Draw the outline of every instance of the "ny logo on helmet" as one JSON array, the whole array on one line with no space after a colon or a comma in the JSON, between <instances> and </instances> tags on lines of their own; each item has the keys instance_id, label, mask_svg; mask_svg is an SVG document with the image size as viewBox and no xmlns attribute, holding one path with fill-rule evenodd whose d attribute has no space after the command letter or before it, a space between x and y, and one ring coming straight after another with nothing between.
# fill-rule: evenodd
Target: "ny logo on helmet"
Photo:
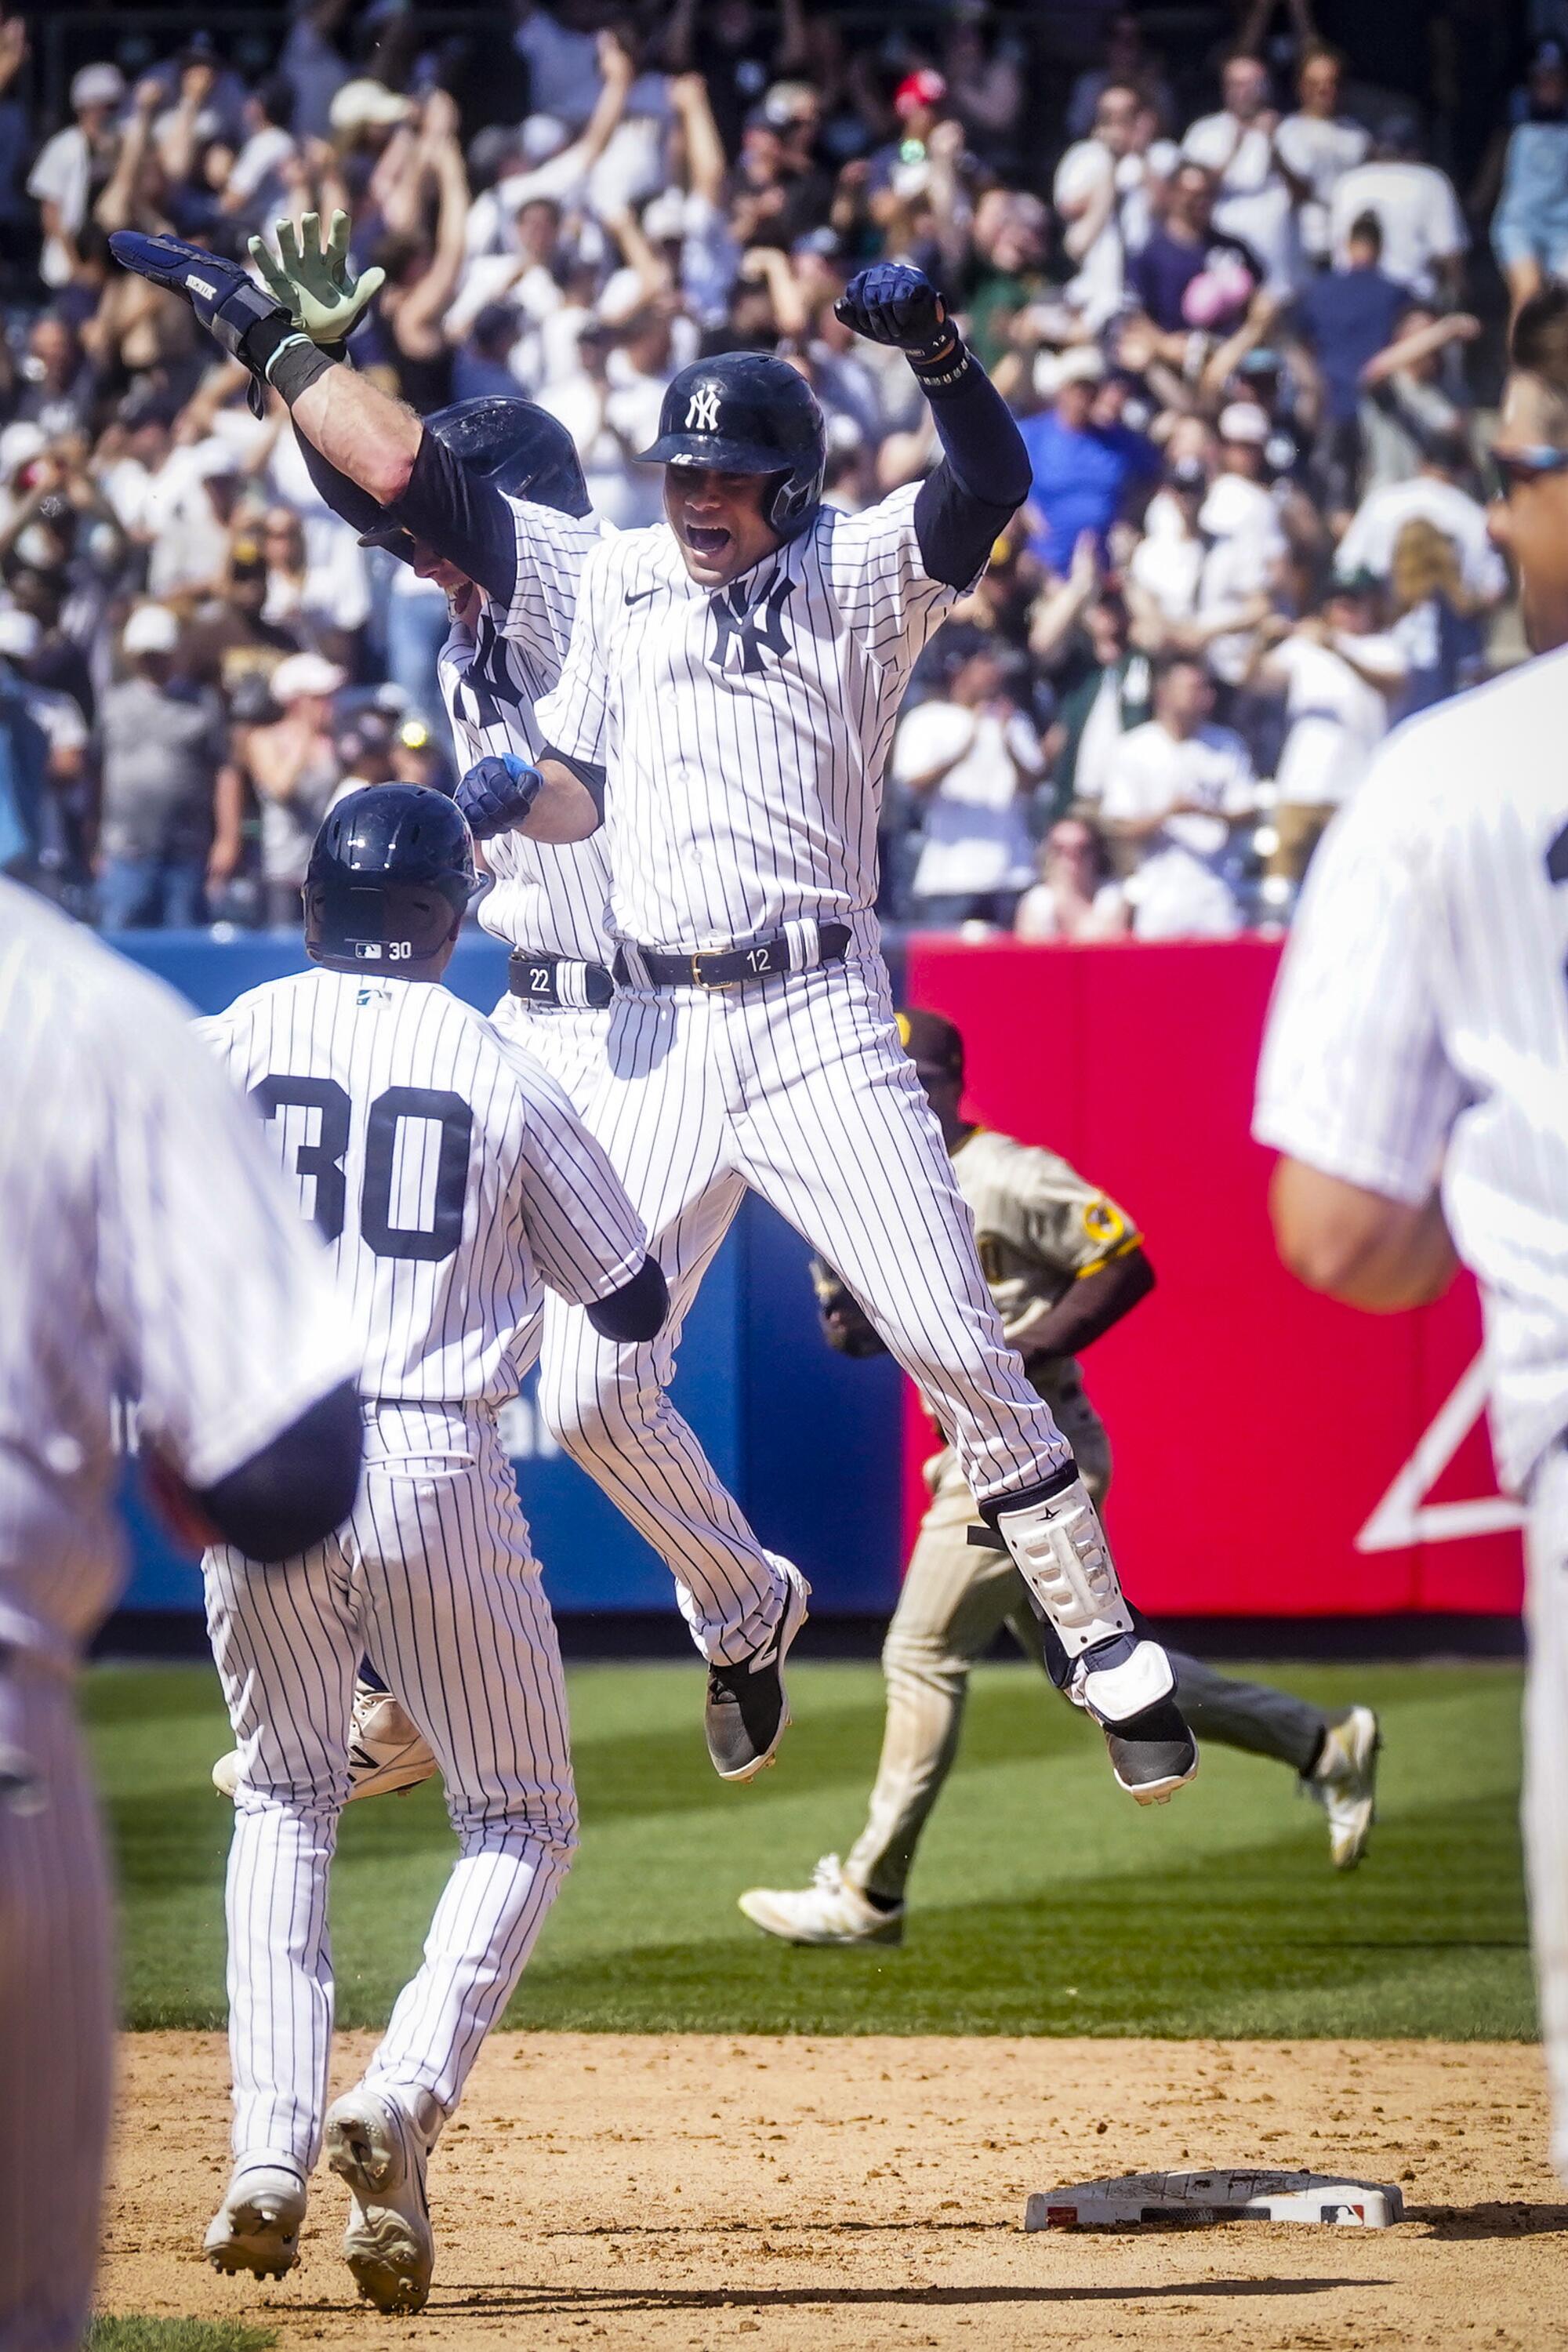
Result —
<instances>
[{"instance_id":1,"label":"ny logo on helmet","mask_svg":"<svg viewBox=\"0 0 1568 2352\"><path fill-rule=\"evenodd\" d=\"M784 608L796 583L788 575L781 575L750 604L740 583L716 593L709 601L715 628L709 660L718 669L735 668L752 676L763 673L763 649L780 657L790 650L790 641L784 629ZM730 661L731 646L739 646L739 662Z\"/></svg>"},{"instance_id":2,"label":"ny logo on helmet","mask_svg":"<svg viewBox=\"0 0 1568 2352\"><path fill-rule=\"evenodd\" d=\"M719 424L720 388L715 384L696 387L690 397L685 421L685 428L689 431L710 433L717 431Z\"/></svg>"}]
</instances>

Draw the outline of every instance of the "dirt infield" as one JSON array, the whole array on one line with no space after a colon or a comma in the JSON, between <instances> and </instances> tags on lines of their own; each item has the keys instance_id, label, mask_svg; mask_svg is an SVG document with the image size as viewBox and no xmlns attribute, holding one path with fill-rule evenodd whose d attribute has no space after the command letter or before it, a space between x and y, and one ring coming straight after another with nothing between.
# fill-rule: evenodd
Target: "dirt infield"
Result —
<instances>
[{"instance_id":1,"label":"dirt infield","mask_svg":"<svg viewBox=\"0 0 1568 2352\"><path fill-rule=\"evenodd\" d=\"M437 2347L710 2347L747 2338L748 2352L858 2352L881 2347L1013 2347L1110 2342L1135 2352L1201 2347L1568 2347L1568 2198L1547 2168L1540 2053L1517 2044L1136 2042L1126 2041L497 2036L430 2175L439 2252L432 2303L417 2320L384 2320L357 2302L336 2252L345 2192L321 2173L300 2266L284 2285L246 2289L206 2270L198 2242L226 2173L225 2053L216 2036L146 2033L123 2043L121 2122L100 2302L105 2310L236 2316L277 2327L280 2347L351 2343L371 2352L416 2340ZM1226 2162L1328 2168L1402 2183L1412 2218L1382 2233L1250 2224L1175 2234L1023 2234L1027 2191L1123 2170ZM334 2080L352 2081L370 2037L346 2036Z\"/></svg>"}]
</instances>

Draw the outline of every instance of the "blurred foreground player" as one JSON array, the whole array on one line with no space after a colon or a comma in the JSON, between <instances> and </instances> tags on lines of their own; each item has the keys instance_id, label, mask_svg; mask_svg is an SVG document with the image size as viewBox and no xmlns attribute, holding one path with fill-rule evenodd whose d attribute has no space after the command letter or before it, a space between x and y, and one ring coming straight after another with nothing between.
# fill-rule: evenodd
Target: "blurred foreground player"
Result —
<instances>
[{"instance_id":1,"label":"blurred foreground player","mask_svg":"<svg viewBox=\"0 0 1568 2352\"><path fill-rule=\"evenodd\" d=\"M1061 1653L1032 1608L1021 1575L984 1527L951 1448L926 1465L931 1495L883 1651L888 1722L866 1829L844 1862L826 1856L806 1889L751 1889L740 1907L758 1927L788 1941L833 1945L900 1940L916 1846L957 1757L969 1676L1005 1624L1026 1653L1063 1681ZM958 1029L941 1015L919 1011L900 1017L908 1052L948 1144L958 1184L973 1214L980 1256L1005 1329L1064 1433L1097 1504L1109 1487L1111 1462L1106 1430L1084 1390L1077 1355L1124 1317L1154 1286L1140 1235L1120 1207L1055 1154L963 1120L963 1044ZM1378 1727L1372 1711L1359 1706L1332 1717L1279 1689L1226 1677L1197 1659L1169 1649L1181 1710L1196 1736L1288 1764L1328 1814L1331 1860L1343 1870L1361 1861L1372 1825ZM812 1268L826 1337L847 1355L883 1352L876 1333L837 1276L818 1259Z\"/></svg>"},{"instance_id":2,"label":"blurred foreground player","mask_svg":"<svg viewBox=\"0 0 1568 2352\"><path fill-rule=\"evenodd\" d=\"M1312 1287L1372 1311L1394 1311L1438 1297L1461 1260L1479 1277L1485 1309L1494 1451L1502 1485L1526 1499L1531 1658L1527 1688L1524 1823L1541 2006L1554 2098L1553 2160L1568 2175L1568 771L1562 746L1568 692L1568 290L1554 287L1524 305L1516 325L1494 456L1500 481L1490 530L1519 567L1527 635L1539 658L1410 722L1379 753L1355 800L1336 818L1309 878L1274 1002L1259 1077L1255 1134L1281 1151L1271 1202L1282 1257Z\"/></svg>"},{"instance_id":3,"label":"blurred foreground player","mask_svg":"<svg viewBox=\"0 0 1568 2352\"><path fill-rule=\"evenodd\" d=\"M174 998L18 887L0 880L0 1188L7 1241L5 1313L0 1314L0 2344L9 2352L74 2352L88 2321L109 2105L112 2000L109 1906L98 1822L76 1728L72 1685L82 1651L113 1599L121 1577L111 1424L118 1395L135 1400L142 1434L181 1507L266 1562L318 1539L351 1508L360 1460L360 1420L325 1266L262 1153L253 1124L195 1039Z\"/></svg>"}]
</instances>

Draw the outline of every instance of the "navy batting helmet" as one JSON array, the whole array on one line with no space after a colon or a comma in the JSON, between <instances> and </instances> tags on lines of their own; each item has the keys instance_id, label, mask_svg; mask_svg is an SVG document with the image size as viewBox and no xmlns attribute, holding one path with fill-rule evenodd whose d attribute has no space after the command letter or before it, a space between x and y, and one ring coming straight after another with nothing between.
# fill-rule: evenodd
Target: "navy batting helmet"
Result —
<instances>
[{"instance_id":1,"label":"navy batting helmet","mask_svg":"<svg viewBox=\"0 0 1568 2352\"><path fill-rule=\"evenodd\" d=\"M366 786L347 795L328 813L313 845L304 887L306 948L312 961L333 969L353 970L370 966L395 971L428 960L445 946L478 887L469 829L459 810L442 793L427 787L395 783Z\"/></svg>"},{"instance_id":2,"label":"navy batting helmet","mask_svg":"<svg viewBox=\"0 0 1568 2352\"><path fill-rule=\"evenodd\" d=\"M479 396L454 403L422 418L423 427L447 446L466 470L490 481L504 493L577 517L587 517L591 509L585 481L570 432L556 417L531 401L498 394ZM403 526L390 522L363 534L360 544L383 546L406 559L411 551L411 536Z\"/></svg>"},{"instance_id":3,"label":"navy batting helmet","mask_svg":"<svg viewBox=\"0 0 1568 2352\"><path fill-rule=\"evenodd\" d=\"M770 354L731 352L696 362L676 374L663 396L658 440L639 456L639 462L686 465L778 478L763 509L764 520L784 539L806 527L820 499L826 463L826 430L822 412L809 386L794 368Z\"/></svg>"}]
</instances>

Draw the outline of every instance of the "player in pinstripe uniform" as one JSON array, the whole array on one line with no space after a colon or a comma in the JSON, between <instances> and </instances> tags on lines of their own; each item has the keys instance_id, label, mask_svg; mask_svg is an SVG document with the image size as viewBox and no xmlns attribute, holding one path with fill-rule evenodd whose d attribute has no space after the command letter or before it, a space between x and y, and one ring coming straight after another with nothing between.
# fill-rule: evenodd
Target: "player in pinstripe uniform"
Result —
<instances>
[{"instance_id":1,"label":"player in pinstripe uniform","mask_svg":"<svg viewBox=\"0 0 1568 2352\"><path fill-rule=\"evenodd\" d=\"M1552 286L1520 310L1498 429L1492 533L1516 562L1533 661L1415 719L1390 739L1313 862L1273 1003L1258 1083L1254 1132L1283 1153L1271 1197L1276 1234L1286 1262L1315 1288L1380 1312L1438 1297L1461 1259L1479 1277L1485 1311L1494 1448L1503 1486L1526 1499L1530 1664L1526 1700L1525 1835L1542 2015L1553 2094L1553 2160L1568 2177L1568 775L1560 749L1568 688L1568 290Z\"/></svg>"},{"instance_id":2,"label":"player in pinstripe uniform","mask_svg":"<svg viewBox=\"0 0 1568 2352\"><path fill-rule=\"evenodd\" d=\"M1016 426L920 272L883 264L851 283L839 313L858 331L904 349L930 402L944 457L930 479L853 517L820 505L826 445L821 414L805 382L783 362L742 353L694 364L671 383L648 461L665 466L665 524L605 540L588 558L563 677L538 713L551 747L536 771L489 760L466 779L459 795L486 836L509 825L550 840L608 832L618 982L608 1064L585 1116L627 1177L671 1283L677 1327L748 1185L765 1196L839 1269L886 1343L933 1403L979 1507L1069 1654L1071 1695L1103 1725L1118 1779L1142 1802L1166 1800L1197 1768L1163 1651L1135 1632L1092 1504L1065 1440L1002 1334L942 1139L897 1035L874 916L877 816L889 739L913 661L1027 491L1030 469ZM578 1331L576 1359L558 1358L553 1416L593 1435L664 1365L652 1350L613 1348Z\"/></svg>"},{"instance_id":3,"label":"player in pinstripe uniform","mask_svg":"<svg viewBox=\"0 0 1568 2352\"><path fill-rule=\"evenodd\" d=\"M575 1813L556 1636L494 1417L537 1349L542 1279L620 1339L649 1339L664 1316L667 1287L614 1171L548 1074L439 984L475 884L468 827L449 801L419 787L384 786L349 794L324 822L306 879L306 941L316 969L250 992L205 1028L330 1244L360 1363L367 1470L354 1512L329 1540L265 1574L239 1549L215 1548L205 1560L209 1632L242 1758L227 1894L235 2177L205 2241L218 2269L279 2274L294 2263L308 2179L321 2148L332 2015L325 1882L348 1779L347 1723L356 1663L365 1654L437 1758L460 1850L416 1975L361 2081L324 2116L327 2157L353 2192L343 2253L363 2293L382 2310L416 2310L426 2300L435 2254L425 2193L426 2160L529 1954L575 1843Z\"/></svg>"},{"instance_id":4,"label":"player in pinstripe uniform","mask_svg":"<svg viewBox=\"0 0 1568 2352\"><path fill-rule=\"evenodd\" d=\"M1028 490L1028 461L1016 427L921 273L885 264L854 282L841 314L862 332L904 349L931 402L945 457L930 480L854 519L823 508L824 420L802 379L783 362L737 355L684 371L670 388L651 462L665 462L668 525L601 542L586 562L565 672L539 715L554 751L534 770L510 754L473 771L466 802L487 838L511 828L545 842L586 839L607 817L617 979L607 1064L586 1113L641 1207L677 1303L659 1349L612 1347L578 1327L548 1370L552 1422L617 1475L624 1427L649 1417L684 1311L749 1182L776 1203L841 1269L950 1429L973 1490L1073 1658L1071 1694L1103 1725L1118 1779L1142 1801L1164 1801L1197 1768L1163 1651L1135 1633L1097 1517L1060 1433L1002 1337L940 1137L897 1040L872 912L880 772L912 660ZM121 234L116 257L185 296L215 333L296 411L346 419L332 461L365 483L370 463L352 447L363 404L285 311L195 249ZM763 1695L768 1721L784 1716L777 1669L791 1623L787 1605L780 1632L735 1675L736 1712ZM402 501L436 445L416 426L386 484Z\"/></svg>"},{"instance_id":5,"label":"player in pinstripe uniform","mask_svg":"<svg viewBox=\"0 0 1568 2352\"><path fill-rule=\"evenodd\" d=\"M134 1398L143 1448L182 1508L268 1559L317 1539L351 1507L360 1459L359 1416L326 1268L259 1149L254 1127L193 1038L177 1001L16 885L0 879L0 1188L9 1254L0 1337L0 2343L16 2352L76 2352L88 2322L109 2111L112 2000L109 1903L95 1808L74 1721L76 1666L121 1580L113 1432L117 1394Z\"/></svg>"},{"instance_id":6,"label":"player in pinstripe uniform","mask_svg":"<svg viewBox=\"0 0 1568 2352\"><path fill-rule=\"evenodd\" d=\"M312 218L279 231L280 260L252 246L276 299L265 298L238 268L171 238L117 236L114 251L124 263L184 293L216 335L288 398L312 474L332 506L447 589L454 614L439 672L459 752L531 757L540 747L533 706L561 672L583 560L598 536L570 436L555 420L522 401L479 400L421 421L342 365L344 339L380 275L349 276L346 218L340 214L323 247ZM745 1781L771 1761L789 1717L783 1662L805 1614L809 1586L792 1564L764 1550L658 1381L628 1391L590 1428L573 1412L552 1431L670 1566L683 1613L710 1669L704 1723L710 1759L722 1778ZM520 837L495 840L489 862L498 880L480 918L512 947L509 993L493 1014L582 1102L596 1083L608 1034L607 864L603 842L541 846ZM430 1769L395 1713L364 1689L356 1696L355 1793L409 1782ZM577 1314L552 1297L546 1305L541 1392L543 1402L572 1389L549 1369L576 1340Z\"/></svg>"},{"instance_id":7,"label":"player in pinstripe uniform","mask_svg":"<svg viewBox=\"0 0 1568 2352\"><path fill-rule=\"evenodd\" d=\"M977 1520L972 1497L950 1448L925 1465L931 1494L882 1654L888 1706L880 1761L864 1831L844 1860L825 1856L807 1888L752 1888L739 1906L760 1927L787 1941L834 1946L901 1941L908 1882L921 1836L957 1757L969 1676L1005 1624L1027 1654L1060 1681L1062 1655L1030 1610L1017 1570ZM1077 1356L1149 1294L1155 1278L1137 1230L1121 1209L1057 1155L963 1120L963 1040L952 1022L926 1011L900 1014L900 1030L947 1142L959 1186L973 1215L981 1259L1005 1328L1064 1433L1097 1505L1110 1486L1111 1452L1103 1423L1085 1391ZM1286 1763L1327 1812L1333 1865L1351 1869L1363 1858L1373 1822L1378 1724L1365 1706L1330 1715L1282 1690L1223 1675L1199 1659L1171 1650L1179 1702L1196 1736ZM881 1352L881 1342L834 1271L814 1259L812 1274L826 1336L839 1351L858 1357Z\"/></svg>"}]
</instances>

